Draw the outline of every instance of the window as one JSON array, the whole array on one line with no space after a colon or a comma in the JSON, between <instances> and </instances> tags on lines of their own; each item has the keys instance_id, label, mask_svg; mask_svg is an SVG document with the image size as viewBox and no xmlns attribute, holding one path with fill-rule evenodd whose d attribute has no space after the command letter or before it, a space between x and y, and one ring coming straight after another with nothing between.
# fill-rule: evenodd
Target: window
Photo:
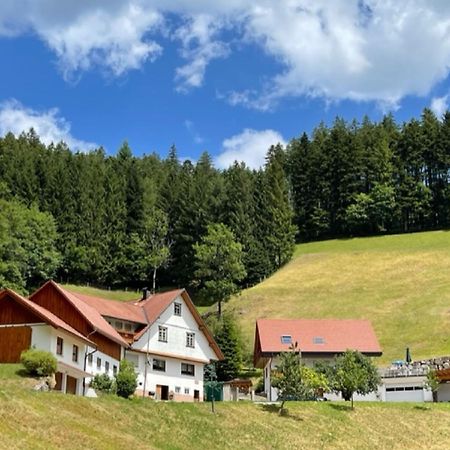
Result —
<instances>
[{"instance_id":1,"label":"window","mask_svg":"<svg viewBox=\"0 0 450 450\"><path fill-rule=\"evenodd\" d=\"M190 393L190 389L189 388L185 388L184 391L184 393L188 395Z\"/></svg>"},{"instance_id":2,"label":"window","mask_svg":"<svg viewBox=\"0 0 450 450\"><path fill-rule=\"evenodd\" d=\"M57 337L57 342L56 351L57 355L63 355L63 339L61 337Z\"/></svg>"},{"instance_id":3,"label":"window","mask_svg":"<svg viewBox=\"0 0 450 450\"><path fill-rule=\"evenodd\" d=\"M181 306L183 306L179 303L174 303L174 315L179 316L181 316Z\"/></svg>"},{"instance_id":4,"label":"window","mask_svg":"<svg viewBox=\"0 0 450 450\"><path fill-rule=\"evenodd\" d=\"M158 340L162 342L167 342L167 327L159 326Z\"/></svg>"},{"instance_id":5,"label":"window","mask_svg":"<svg viewBox=\"0 0 450 450\"><path fill-rule=\"evenodd\" d=\"M313 343L316 344L325 344L325 339L322 337L314 337L313 339Z\"/></svg>"},{"instance_id":6,"label":"window","mask_svg":"<svg viewBox=\"0 0 450 450\"><path fill-rule=\"evenodd\" d=\"M186 335L186 346L194 348L195 346L195 333L189 332L187 332Z\"/></svg>"},{"instance_id":7,"label":"window","mask_svg":"<svg viewBox=\"0 0 450 450\"><path fill-rule=\"evenodd\" d=\"M105 373L108 374L109 372L110 363L107 361L105 361Z\"/></svg>"},{"instance_id":8,"label":"window","mask_svg":"<svg viewBox=\"0 0 450 450\"><path fill-rule=\"evenodd\" d=\"M93 361L93 356L91 352L89 355L88 353L88 364L91 365L92 365Z\"/></svg>"},{"instance_id":9,"label":"window","mask_svg":"<svg viewBox=\"0 0 450 450\"><path fill-rule=\"evenodd\" d=\"M185 375L194 376L195 374L195 366L192 364L185 363L181 363L181 374Z\"/></svg>"},{"instance_id":10,"label":"window","mask_svg":"<svg viewBox=\"0 0 450 450\"><path fill-rule=\"evenodd\" d=\"M181 388L179 386L175 386L175 393L179 393L178 394L181 392Z\"/></svg>"},{"instance_id":11,"label":"window","mask_svg":"<svg viewBox=\"0 0 450 450\"><path fill-rule=\"evenodd\" d=\"M165 360L155 359L154 357L153 362L153 370L157 371L161 371L165 372L166 370L166 362Z\"/></svg>"},{"instance_id":12,"label":"window","mask_svg":"<svg viewBox=\"0 0 450 450\"><path fill-rule=\"evenodd\" d=\"M101 367L101 358L97 358L97 369L100 369Z\"/></svg>"},{"instance_id":13,"label":"window","mask_svg":"<svg viewBox=\"0 0 450 450\"><path fill-rule=\"evenodd\" d=\"M132 328L131 323L125 323L124 325L125 331L130 332L132 331Z\"/></svg>"},{"instance_id":14,"label":"window","mask_svg":"<svg viewBox=\"0 0 450 450\"><path fill-rule=\"evenodd\" d=\"M74 362L78 362L78 350L79 350L77 345L73 345L72 360Z\"/></svg>"},{"instance_id":15,"label":"window","mask_svg":"<svg viewBox=\"0 0 450 450\"><path fill-rule=\"evenodd\" d=\"M281 343L284 344L290 344L292 343L292 339L291 335L282 335L281 338Z\"/></svg>"},{"instance_id":16,"label":"window","mask_svg":"<svg viewBox=\"0 0 450 450\"><path fill-rule=\"evenodd\" d=\"M117 372L117 366L115 365L113 365L113 375L116 376Z\"/></svg>"},{"instance_id":17,"label":"window","mask_svg":"<svg viewBox=\"0 0 450 450\"><path fill-rule=\"evenodd\" d=\"M119 321L116 321L115 323L115 327L117 330L121 330L123 327L123 322Z\"/></svg>"}]
</instances>

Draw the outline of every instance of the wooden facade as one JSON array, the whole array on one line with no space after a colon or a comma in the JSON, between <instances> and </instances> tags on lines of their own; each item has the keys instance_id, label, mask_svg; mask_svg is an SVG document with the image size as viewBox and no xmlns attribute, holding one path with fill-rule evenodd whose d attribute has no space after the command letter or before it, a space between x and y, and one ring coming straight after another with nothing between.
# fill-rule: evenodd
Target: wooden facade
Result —
<instances>
[{"instance_id":1,"label":"wooden facade","mask_svg":"<svg viewBox=\"0 0 450 450\"><path fill-rule=\"evenodd\" d=\"M90 336L90 340L96 344L98 350L120 361L121 357L121 345L109 339L101 334L96 333Z\"/></svg>"},{"instance_id":2,"label":"wooden facade","mask_svg":"<svg viewBox=\"0 0 450 450\"><path fill-rule=\"evenodd\" d=\"M11 327L0 327L0 363L16 363L20 362L20 358L21 352L30 348L31 344L31 335L32 331L29 326L15 326Z\"/></svg>"},{"instance_id":3,"label":"wooden facade","mask_svg":"<svg viewBox=\"0 0 450 450\"><path fill-rule=\"evenodd\" d=\"M55 287L50 284L47 284L30 297L30 300L51 312L85 336L86 336L93 331L92 327L79 311L68 301L64 297Z\"/></svg>"},{"instance_id":4,"label":"wooden facade","mask_svg":"<svg viewBox=\"0 0 450 450\"><path fill-rule=\"evenodd\" d=\"M30 297L33 302L47 309L85 336L89 336L89 339L96 344L98 350L116 359L120 360L121 352L121 345L113 341L107 337L94 330L92 326L87 320L52 284L48 283Z\"/></svg>"},{"instance_id":5,"label":"wooden facade","mask_svg":"<svg viewBox=\"0 0 450 450\"><path fill-rule=\"evenodd\" d=\"M19 304L7 293L0 300L0 325L7 324L20 324L41 323L42 319L38 318L35 314L23 306Z\"/></svg>"}]
</instances>

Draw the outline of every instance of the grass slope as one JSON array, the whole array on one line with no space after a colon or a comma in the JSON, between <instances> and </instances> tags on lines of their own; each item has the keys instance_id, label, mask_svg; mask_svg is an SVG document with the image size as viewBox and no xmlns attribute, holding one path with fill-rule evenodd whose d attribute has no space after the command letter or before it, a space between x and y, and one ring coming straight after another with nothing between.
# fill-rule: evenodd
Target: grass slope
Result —
<instances>
[{"instance_id":1,"label":"grass slope","mask_svg":"<svg viewBox=\"0 0 450 450\"><path fill-rule=\"evenodd\" d=\"M94 399L83 398L55 393L39 393L31 390L34 380L19 377L16 373L19 366L0 364L0 449L112 449L118 448L179 450L202 449L386 449L447 449L450 436L450 404L419 405L407 404L358 404L353 412L345 405L338 403L288 403L289 415L283 418L278 415L274 406L265 406L243 402L217 404L217 414L211 414L209 404L191 404L161 403L140 399L130 401L111 396Z\"/></svg>"},{"instance_id":2,"label":"grass slope","mask_svg":"<svg viewBox=\"0 0 450 450\"><path fill-rule=\"evenodd\" d=\"M113 300L124 301L135 300L140 299L141 293L133 290L129 291L121 290L105 290L93 287L69 284L61 284L64 288L75 293L77 293Z\"/></svg>"},{"instance_id":3,"label":"grass slope","mask_svg":"<svg viewBox=\"0 0 450 450\"><path fill-rule=\"evenodd\" d=\"M252 351L256 318L364 318L372 321L384 352L381 363L404 358L406 346L410 347L414 359L450 354L450 233L443 231L341 240L332 240L298 245L293 260L278 272L260 284L245 291L226 305L236 312L244 334L247 350Z\"/></svg>"}]
</instances>

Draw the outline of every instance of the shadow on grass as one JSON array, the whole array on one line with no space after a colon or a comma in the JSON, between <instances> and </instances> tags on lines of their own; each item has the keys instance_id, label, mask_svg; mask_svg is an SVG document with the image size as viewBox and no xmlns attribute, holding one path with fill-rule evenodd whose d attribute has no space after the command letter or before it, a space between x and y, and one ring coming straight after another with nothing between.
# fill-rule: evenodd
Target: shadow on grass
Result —
<instances>
[{"instance_id":1,"label":"shadow on grass","mask_svg":"<svg viewBox=\"0 0 450 450\"><path fill-rule=\"evenodd\" d=\"M426 411L430 411L432 409L428 406L420 405L415 405L413 408L416 410Z\"/></svg>"},{"instance_id":2,"label":"shadow on grass","mask_svg":"<svg viewBox=\"0 0 450 450\"><path fill-rule=\"evenodd\" d=\"M289 419L297 421L301 421L305 420L300 417L293 415L289 414L289 410L288 408L284 408L282 412L280 414L280 409L279 405L273 404L263 404L261 407L263 411L271 413L276 414L280 417Z\"/></svg>"},{"instance_id":3,"label":"shadow on grass","mask_svg":"<svg viewBox=\"0 0 450 450\"><path fill-rule=\"evenodd\" d=\"M15 374L18 376L24 378L33 378L37 379L37 377L34 377L29 374L26 370L25 368L21 368L17 370L16 369Z\"/></svg>"},{"instance_id":4,"label":"shadow on grass","mask_svg":"<svg viewBox=\"0 0 450 450\"><path fill-rule=\"evenodd\" d=\"M339 404L328 403L328 405L329 407L338 411L346 411L351 412L355 410L353 409L352 409L351 405L347 405Z\"/></svg>"}]
</instances>

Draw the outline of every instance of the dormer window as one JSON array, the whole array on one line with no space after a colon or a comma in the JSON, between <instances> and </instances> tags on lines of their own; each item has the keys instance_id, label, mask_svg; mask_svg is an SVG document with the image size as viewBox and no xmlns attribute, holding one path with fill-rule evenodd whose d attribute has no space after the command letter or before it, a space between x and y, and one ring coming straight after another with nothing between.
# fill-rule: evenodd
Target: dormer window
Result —
<instances>
[{"instance_id":1,"label":"dormer window","mask_svg":"<svg viewBox=\"0 0 450 450\"><path fill-rule=\"evenodd\" d=\"M325 344L325 339L323 337L317 336L313 338L313 343L316 344Z\"/></svg>"},{"instance_id":2,"label":"dormer window","mask_svg":"<svg viewBox=\"0 0 450 450\"><path fill-rule=\"evenodd\" d=\"M290 335L282 335L281 338L281 343L284 344L292 344L292 336Z\"/></svg>"},{"instance_id":3,"label":"dormer window","mask_svg":"<svg viewBox=\"0 0 450 450\"><path fill-rule=\"evenodd\" d=\"M174 305L174 315L179 316L181 316L181 305L182 307L181 303L179 303L175 302Z\"/></svg>"}]
</instances>

